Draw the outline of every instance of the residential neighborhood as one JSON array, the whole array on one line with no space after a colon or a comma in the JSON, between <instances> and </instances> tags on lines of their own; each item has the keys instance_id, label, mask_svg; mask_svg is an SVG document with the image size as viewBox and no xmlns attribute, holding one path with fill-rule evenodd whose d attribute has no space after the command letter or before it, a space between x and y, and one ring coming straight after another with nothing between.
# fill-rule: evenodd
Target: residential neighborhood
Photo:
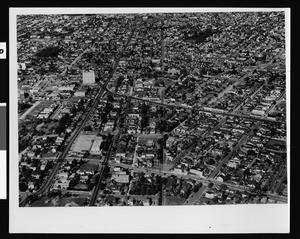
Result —
<instances>
[{"instance_id":1,"label":"residential neighborhood","mask_svg":"<svg viewBox=\"0 0 300 239\"><path fill-rule=\"evenodd\" d=\"M288 180L287 109L285 37L285 15L282 11L214 12L115 14L83 14L17 15L18 107L19 203L20 207L42 207L141 206L245 204L279 204L288 202Z\"/></svg>"}]
</instances>

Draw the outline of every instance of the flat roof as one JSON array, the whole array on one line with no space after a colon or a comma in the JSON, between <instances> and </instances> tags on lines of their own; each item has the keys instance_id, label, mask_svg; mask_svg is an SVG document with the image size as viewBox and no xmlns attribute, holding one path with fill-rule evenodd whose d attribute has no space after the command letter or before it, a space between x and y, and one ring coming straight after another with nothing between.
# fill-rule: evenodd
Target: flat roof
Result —
<instances>
[{"instance_id":1,"label":"flat roof","mask_svg":"<svg viewBox=\"0 0 300 239\"><path fill-rule=\"evenodd\" d=\"M84 134L80 134L76 140L75 144L72 150L74 152L78 152L80 153L86 150L87 151L89 151L92 145L94 140L96 137L96 135Z\"/></svg>"}]
</instances>

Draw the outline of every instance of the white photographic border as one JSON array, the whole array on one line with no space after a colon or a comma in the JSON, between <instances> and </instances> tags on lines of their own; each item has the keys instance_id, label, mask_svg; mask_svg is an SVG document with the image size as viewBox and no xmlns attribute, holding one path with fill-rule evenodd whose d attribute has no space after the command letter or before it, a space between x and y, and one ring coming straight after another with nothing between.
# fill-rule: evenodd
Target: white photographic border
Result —
<instances>
[{"instance_id":1,"label":"white photographic border","mask_svg":"<svg viewBox=\"0 0 300 239\"><path fill-rule=\"evenodd\" d=\"M9 117L10 121L9 136L9 168L9 233L136 233L288 233L290 229L290 104L290 8L285 8L9 8L9 59L10 63L9 92ZM80 14L125 13L190 12L242 12L246 11L285 11L286 63L286 74L287 124L287 144L288 190L288 204L227 205L187 206L129 207L45 207L41 208L25 207L19 207L18 173L18 143L17 84L17 59L16 16L28 14Z\"/></svg>"}]
</instances>

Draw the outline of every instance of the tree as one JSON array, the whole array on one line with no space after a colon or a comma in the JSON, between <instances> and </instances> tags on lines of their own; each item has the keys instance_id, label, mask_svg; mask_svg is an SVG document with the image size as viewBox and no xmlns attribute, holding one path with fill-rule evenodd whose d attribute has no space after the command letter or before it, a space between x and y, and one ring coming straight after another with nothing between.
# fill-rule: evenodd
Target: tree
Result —
<instances>
[{"instance_id":1,"label":"tree","mask_svg":"<svg viewBox=\"0 0 300 239\"><path fill-rule=\"evenodd\" d=\"M27 103L23 103L23 102L19 104L19 110L23 111L24 110L27 108L31 107L32 105Z\"/></svg>"},{"instance_id":2,"label":"tree","mask_svg":"<svg viewBox=\"0 0 300 239\"><path fill-rule=\"evenodd\" d=\"M141 127L142 129L148 126L149 122L149 116L145 115L144 116L141 120Z\"/></svg>"},{"instance_id":3,"label":"tree","mask_svg":"<svg viewBox=\"0 0 300 239\"><path fill-rule=\"evenodd\" d=\"M146 185L143 184L141 187L141 195L145 195L146 193Z\"/></svg>"},{"instance_id":4,"label":"tree","mask_svg":"<svg viewBox=\"0 0 300 239\"><path fill-rule=\"evenodd\" d=\"M78 103L78 109L79 111L83 111L84 109L84 101L82 98Z\"/></svg>"},{"instance_id":5,"label":"tree","mask_svg":"<svg viewBox=\"0 0 300 239\"><path fill-rule=\"evenodd\" d=\"M263 193L266 193L268 189L267 188L265 185L261 190Z\"/></svg>"},{"instance_id":6,"label":"tree","mask_svg":"<svg viewBox=\"0 0 300 239\"><path fill-rule=\"evenodd\" d=\"M28 187L27 186L24 182L23 182L19 184L19 189L21 192L25 192L26 191Z\"/></svg>"},{"instance_id":7,"label":"tree","mask_svg":"<svg viewBox=\"0 0 300 239\"><path fill-rule=\"evenodd\" d=\"M42 49L38 52L37 52L36 56L39 57L57 57L57 56L63 49L57 46L50 46Z\"/></svg>"},{"instance_id":8,"label":"tree","mask_svg":"<svg viewBox=\"0 0 300 239\"><path fill-rule=\"evenodd\" d=\"M256 155L255 151L250 149L250 150L247 151L247 155L250 156L254 156L252 157L256 156Z\"/></svg>"},{"instance_id":9,"label":"tree","mask_svg":"<svg viewBox=\"0 0 300 239\"><path fill-rule=\"evenodd\" d=\"M214 197L212 200L213 203L216 204L217 204L219 199L217 198L219 197Z\"/></svg>"},{"instance_id":10,"label":"tree","mask_svg":"<svg viewBox=\"0 0 300 239\"><path fill-rule=\"evenodd\" d=\"M32 170L30 169L26 169L23 173L23 175L25 179L29 179L31 176Z\"/></svg>"},{"instance_id":11,"label":"tree","mask_svg":"<svg viewBox=\"0 0 300 239\"><path fill-rule=\"evenodd\" d=\"M103 149L103 151L108 151L110 145L110 141L107 140L104 144Z\"/></svg>"},{"instance_id":12,"label":"tree","mask_svg":"<svg viewBox=\"0 0 300 239\"><path fill-rule=\"evenodd\" d=\"M212 188L214 185L211 181L208 185L208 188Z\"/></svg>"},{"instance_id":13,"label":"tree","mask_svg":"<svg viewBox=\"0 0 300 239\"><path fill-rule=\"evenodd\" d=\"M144 102L143 102L141 106L141 113L142 115L146 115L148 112L150 108L150 105L149 105Z\"/></svg>"},{"instance_id":14,"label":"tree","mask_svg":"<svg viewBox=\"0 0 300 239\"><path fill-rule=\"evenodd\" d=\"M198 184L194 186L193 191L194 192L200 191L199 190L200 188Z\"/></svg>"},{"instance_id":15,"label":"tree","mask_svg":"<svg viewBox=\"0 0 300 239\"><path fill-rule=\"evenodd\" d=\"M90 125L88 125L84 127L84 131L92 131L92 126Z\"/></svg>"},{"instance_id":16,"label":"tree","mask_svg":"<svg viewBox=\"0 0 300 239\"><path fill-rule=\"evenodd\" d=\"M141 172L137 175L139 175L139 179L141 183L145 183L143 182L147 181L145 177L145 173L143 172Z\"/></svg>"},{"instance_id":17,"label":"tree","mask_svg":"<svg viewBox=\"0 0 300 239\"><path fill-rule=\"evenodd\" d=\"M221 190L225 191L228 187L226 186L228 185L223 184L220 186Z\"/></svg>"},{"instance_id":18,"label":"tree","mask_svg":"<svg viewBox=\"0 0 300 239\"><path fill-rule=\"evenodd\" d=\"M123 75L121 76L119 76L117 80L117 86L120 86L123 81L125 78Z\"/></svg>"},{"instance_id":19,"label":"tree","mask_svg":"<svg viewBox=\"0 0 300 239\"><path fill-rule=\"evenodd\" d=\"M86 158L91 154L89 152L85 152L83 156L85 158Z\"/></svg>"},{"instance_id":20,"label":"tree","mask_svg":"<svg viewBox=\"0 0 300 239\"><path fill-rule=\"evenodd\" d=\"M101 121L104 125L105 124L108 122L107 114L104 112L103 111L100 115Z\"/></svg>"},{"instance_id":21,"label":"tree","mask_svg":"<svg viewBox=\"0 0 300 239\"><path fill-rule=\"evenodd\" d=\"M114 102L115 101L113 96L110 94L108 94L107 97L107 102Z\"/></svg>"},{"instance_id":22,"label":"tree","mask_svg":"<svg viewBox=\"0 0 300 239\"><path fill-rule=\"evenodd\" d=\"M243 177L248 177L251 173L250 174L250 169L248 168L247 167L243 174L245 176Z\"/></svg>"},{"instance_id":23,"label":"tree","mask_svg":"<svg viewBox=\"0 0 300 239\"><path fill-rule=\"evenodd\" d=\"M75 179L71 179L69 185L69 187L67 188L71 189L75 186L77 185L77 180Z\"/></svg>"}]
</instances>

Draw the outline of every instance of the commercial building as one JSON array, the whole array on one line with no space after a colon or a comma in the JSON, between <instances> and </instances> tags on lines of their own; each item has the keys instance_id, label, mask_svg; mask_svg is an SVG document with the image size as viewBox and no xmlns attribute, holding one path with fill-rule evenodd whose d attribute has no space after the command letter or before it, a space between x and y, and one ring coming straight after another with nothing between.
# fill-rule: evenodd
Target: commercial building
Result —
<instances>
[{"instance_id":1,"label":"commercial building","mask_svg":"<svg viewBox=\"0 0 300 239\"><path fill-rule=\"evenodd\" d=\"M83 84L94 84L95 82L95 74L93 70L89 70L91 71L83 71L83 73L81 74L83 74L82 78L83 80Z\"/></svg>"},{"instance_id":2,"label":"commercial building","mask_svg":"<svg viewBox=\"0 0 300 239\"><path fill-rule=\"evenodd\" d=\"M116 174L112 176L112 179L116 181L118 183L129 183L129 175L123 174Z\"/></svg>"},{"instance_id":3,"label":"commercial building","mask_svg":"<svg viewBox=\"0 0 300 239\"><path fill-rule=\"evenodd\" d=\"M100 146L103 140L102 141L102 137L96 137L94 140L93 145L92 143L91 151L89 151L93 154L99 154L101 153Z\"/></svg>"},{"instance_id":4,"label":"commercial building","mask_svg":"<svg viewBox=\"0 0 300 239\"><path fill-rule=\"evenodd\" d=\"M96 136L94 135L84 134L80 134L82 135L79 135L74 144L72 151L78 153L82 153L90 151L92 145Z\"/></svg>"}]
</instances>

